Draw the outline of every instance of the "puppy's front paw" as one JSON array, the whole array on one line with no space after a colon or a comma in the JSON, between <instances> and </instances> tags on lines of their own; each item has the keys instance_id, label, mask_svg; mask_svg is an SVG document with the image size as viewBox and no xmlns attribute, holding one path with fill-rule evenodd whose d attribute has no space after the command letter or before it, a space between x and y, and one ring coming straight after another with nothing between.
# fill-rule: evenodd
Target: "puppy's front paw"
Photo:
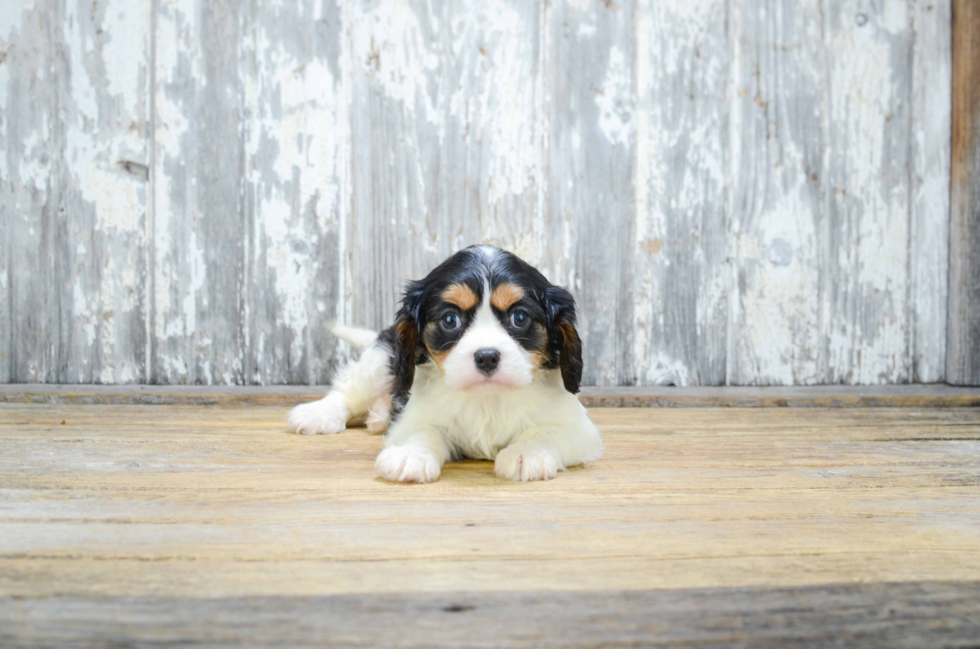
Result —
<instances>
[{"instance_id":1,"label":"puppy's front paw","mask_svg":"<svg viewBox=\"0 0 980 649\"><path fill-rule=\"evenodd\" d=\"M552 479L556 477L558 468L558 461L552 453L543 448L518 445L512 445L500 451L495 459L495 474L499 477L515 481L531 481Z\"/></svg>"},{"instance_id":2,"label":"puppy's front paw","mask_svg":"<svg viewBox=\"0 0 980 649\"><path fill-rule=\"evenodd\" d=\"M440 464L435 454L427 449L416 446L395 446L384 449L378 456L375 465L378 474L384 479L395 482L420 483L434 482L439 478L441 471Z\"/></svg>"},{"instance_id":3,"label":"puppy's front paw","mask_svg":"<svg viewBox=\"0 0 980 649\"><path fill-rule=\"evenodd\" d=\"M345 429L349 413L343 403L342 398L333 398L329 397L322 400L297 406L291 410L288 419L288 427L290 431L302 434L334 434Z\"/></svg>"}]
</instances>

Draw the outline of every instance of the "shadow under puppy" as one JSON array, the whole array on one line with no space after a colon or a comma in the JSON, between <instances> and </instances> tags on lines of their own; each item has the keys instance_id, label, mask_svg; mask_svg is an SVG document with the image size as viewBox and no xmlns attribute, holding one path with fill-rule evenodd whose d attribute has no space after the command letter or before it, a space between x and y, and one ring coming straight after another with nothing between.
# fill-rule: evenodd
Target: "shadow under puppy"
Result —
<instances>
[{"instance_id":1,"label":"shadow under puppy","mask_svg":"<svg viewBox=\"0 0 980 649\"><path fill-rule=\"evenodd\" d=\"M438 479L443 463L452 458L493 459L498 477L520 481L553 479L560 469L597 459L603 450L600 433L577 398L582 372L581 342L575 328L575 301L568 291L550 284L539 271L510 253L491 246L474 246L454 254L422 280L408 283L395 324L378 335L368 331L337 327L335 333L356 345L368 347L359 360L342 369L325 399L295 407L287 419L290 430L304 434L337 433L353 421L364 421L372 432L385 431L385 447L375 462L379 476L392 481L429 483Z\"/></svg>"}]
</instances>

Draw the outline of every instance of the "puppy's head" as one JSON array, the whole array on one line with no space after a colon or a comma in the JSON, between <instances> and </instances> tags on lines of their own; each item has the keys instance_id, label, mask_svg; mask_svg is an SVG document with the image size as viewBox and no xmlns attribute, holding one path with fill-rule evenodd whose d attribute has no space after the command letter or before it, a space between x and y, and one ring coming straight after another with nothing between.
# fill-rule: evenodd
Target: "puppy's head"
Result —
<instances>
[{"instance_id":1,"label":"puppy's head","mask_svg":"<svg viewBox=\"0 0 980 649\"><path fill-rule=\"evenodd\" d=\"M407 395L413 382L415 364L431 360L438 366L447 384L454 389L510 389L528 386L540 369L560 369L566 390L578 393L582 372L581 345L575 326L574 298L565 290L552 285L534 268L510 253L490 246L475 246L456 253L435 269L424 280L408 283L396 325L396 348L393 366L395 393Z\"/></svg>"}]
</instances>

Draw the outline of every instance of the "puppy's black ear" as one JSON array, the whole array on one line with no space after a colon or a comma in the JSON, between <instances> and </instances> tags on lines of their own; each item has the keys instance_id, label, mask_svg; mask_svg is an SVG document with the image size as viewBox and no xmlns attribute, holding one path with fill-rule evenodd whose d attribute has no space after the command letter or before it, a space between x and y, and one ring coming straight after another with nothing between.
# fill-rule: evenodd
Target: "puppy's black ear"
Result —
<instances>
[{"instance_id":1,"label":"puppy's black ear","mask_svg":"<svg viewBox=\"0 0 980 649\"><path fill-rule=\"evenodd\" d=\"M563 288L552 286L545 291L545 303L548 320L549 342L553 353L557 352L560 369L565 388L575 395L579 390L583 371L582 350L581 342L575 326L576 320L575 304L573 296Z\"/></svg>"},{"instance_id":2,"label":"puppy's black ear","mask_svg":"<svg viewBox=\"0 0 980 649\"><path fill-rule=\"evenodd\" d=\"M424 286L418 282L409 282L403 294L402 304L397 314L394 330L393 353L391 361L391 370L393 375L392 394L395 407L399 410L407 403L410 391L413 384L418 352L418 342L424 325L421 312L424 296Z\"/></svg>"}]
</instances>

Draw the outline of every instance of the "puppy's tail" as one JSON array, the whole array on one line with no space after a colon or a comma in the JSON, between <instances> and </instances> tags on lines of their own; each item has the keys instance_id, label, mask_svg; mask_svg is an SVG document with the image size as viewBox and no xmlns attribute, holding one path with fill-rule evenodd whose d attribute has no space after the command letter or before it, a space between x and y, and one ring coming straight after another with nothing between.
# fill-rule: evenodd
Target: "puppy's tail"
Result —
<instances>
[{"instance_id":1,"label":"puppy's tail","mask_svg":"<svg viewBox=\"0 0 980 649\"><path fill-rule=\"evenodd\" d=\"M341 325L333 325L330 330L333 335L347 342L356 349L361 349L369 347L373 345L378 336L377 332L359 328L349 327Z\"/></svg>"}]
</instances>

